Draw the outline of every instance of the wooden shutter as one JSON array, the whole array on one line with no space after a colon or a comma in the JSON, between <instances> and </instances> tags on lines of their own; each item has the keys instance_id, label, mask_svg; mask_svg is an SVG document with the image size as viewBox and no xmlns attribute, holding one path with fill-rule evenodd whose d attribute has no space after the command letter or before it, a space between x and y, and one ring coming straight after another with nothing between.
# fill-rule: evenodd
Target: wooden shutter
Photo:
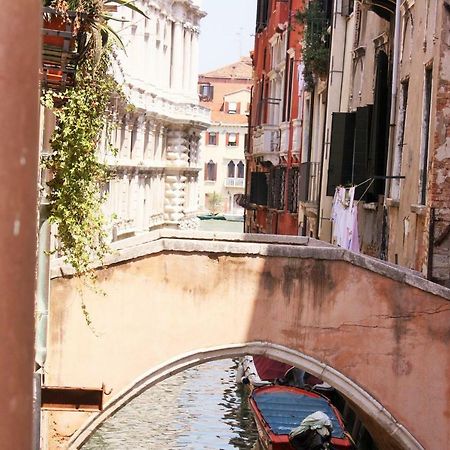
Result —
<instances>
[{"instance_id":1,"label":"wooden shutter","mask_svg":"<svg viewBox=\"0 0 450 450\"><path fill-rule=\"evenodd\" d=\"M348 113L336 112L332 114L332 125L328 175L327 196L334 196L336 186L343 185L351 183L352 173L354 139L355 119L355 113Z\"/></svg>"},{"instance_id":2,"label":"wooden shutter","mask_svg":"<svg viewBox=\"0 0 450 450\"><path fill-rule=\"evenodd\" d=\"M355 132L354 141L353 164L353 173L352 184L358 184L366 180L371 176L369 165L369 154L371 130L372 112L372 105L357 108L355 119ZM356 198L360 198L362 193L367 189L367 184L357 189L356 194Z\"/></svg>"},{"instance_id":3,"label":"wooden shutter","mask_svg":"<svg viewBox=\"0 0 450 450\"><path fill-rule=\"evenodd\" d=\"M226 146L230 145L229 144L229 133L226 133Z\"/></svg>"},{"instance_id":4,"label":"wooden shutter","mask_svg":"<svg viewBox=\"0 0 450 450\"><path fill-rule=\"evenodd\" d=\"M207 181L208 181L208 165L206 162L204 165L204 180Z\"/></svg>"},{"instance_id":5,"label":"wooden shutter","mask_svg":"<svg viewBox=\"0 0 450 450\"><path fill-rule=\"evenodd\" d=\"M240 114L240 109L241 105L240 102L237 102L236 105L236 114Z\"/></svg>"},{"instance_id":6,"label":"wooden shutter","mask_svg":"<svg viewBox=\"0 0 450 450\"><path fill-rule=\"evenodd\" d=\"M376 80L375 85L374 104L372 118L371 142L369 152L369 160L370 176L378 175L379 176L385 176L387 160L389 136L389 127L390 105L389 98L390 87L388 81L388 74L389 70L387 54L381 51L377 56ZM372 200L376 201L378 195L384 195L385 179L376 179L372 185L370 192L372 196Z\"/></svg>"},{"instance_id":7,"label":"wooden shutter","mask_svg":"<svg viewBox=\"0 0 450 450\"><path fill-rule=\"evenodd\" d=\"M225 113L228 113L229 106L228 102L224 102L224 107L223 109Z\"/></svg>"},{"instance_id":8,"label":"wooden shutter","mask_svg":"<svg viewBox=\"0 0 450 450\"><path fill-rule=\"evenodd\" d=\"M259 205L267 205L267 196L268 190L266 173L260 172L252 172L251 177L250 202Z\"/></svg>"},{"instance_id":9,"label":"wooden shutter","mask_svg":"<svg viewBox=\"0 0 450 450\"><path fill-rule=\"evenodd\" d=\"M239 138L240 134L238 133L234 134L236 135L236 146L239 146Z\"/></svg>"},{"instance_id":10,"label":"wooden shutter","mask_svg":"<svg viewBox=\"0 0 450 450\"><path fill-rule=\"evenodd\" d=\"M209 145L209 138L210 134L211 133L207 132L205 134L205 144L208 145Z\"/></svg>"},{"instance_id":11,"label":"wooden shutter","mask_svg":"<svg viewBox=\"0 0 450 450\"><path fill-rule=\"evenodd\" d=\"M216 181L217 179L217 164L215 163L213 164L212 177L212 181Z\"/></svg>"}]
</instances>

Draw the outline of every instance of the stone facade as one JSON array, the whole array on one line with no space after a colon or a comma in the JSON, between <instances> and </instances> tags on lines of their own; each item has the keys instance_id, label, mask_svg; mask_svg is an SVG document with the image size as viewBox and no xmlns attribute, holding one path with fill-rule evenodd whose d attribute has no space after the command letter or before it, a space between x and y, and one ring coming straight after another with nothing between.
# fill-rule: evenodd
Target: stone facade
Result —
<instances>
[{"instance_id":1,"label":"stone facade","mask_svg":"<svg viewBox=\"0 0 450 450\"><path fill-rule=\"evenodd\" d=\"M209 111L199 105L197 91L199 24L204 14L195 1L141 0L136 4L148 15L148 19L126 8L119 8L116 15L128 21L120 23L117 30L126 48L126 54L118 50L115 70L116 78L123 83L126 96L131 106L126 106L117 99L114 106L115 125L105 134L102 144L102 156L115 174L105 188L108 194L104 212L110 218L112 239L116 240L151 229L164 226L188 228L196 225L198 207L199 135L209 122ZM110 145L118 150L116 155L109 150Z\"/></svg>"}]
</instances>

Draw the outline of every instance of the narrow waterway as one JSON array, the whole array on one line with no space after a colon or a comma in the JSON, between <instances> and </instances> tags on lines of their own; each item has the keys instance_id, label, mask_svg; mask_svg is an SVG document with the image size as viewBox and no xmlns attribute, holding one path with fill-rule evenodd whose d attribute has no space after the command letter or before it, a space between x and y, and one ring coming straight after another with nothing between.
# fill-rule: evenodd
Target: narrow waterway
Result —
<instances>
[{"instance_id":1,"label":"narrow waterway","mask_svg":"<svg viewBox=\"0 0 450 450\"><path fill-rule=\"evenodd\" d=\"M257 432L247 401L247 393L235 383L236 362L231 360L221 360L195 367L172 377L151 388L132 401L114 416L106 421L83 448L83 450L135 450L139 449L158 450L186 449L193 450L222 450L235 449L248 450L256 448Z\"/></svg>"}]
</instances>

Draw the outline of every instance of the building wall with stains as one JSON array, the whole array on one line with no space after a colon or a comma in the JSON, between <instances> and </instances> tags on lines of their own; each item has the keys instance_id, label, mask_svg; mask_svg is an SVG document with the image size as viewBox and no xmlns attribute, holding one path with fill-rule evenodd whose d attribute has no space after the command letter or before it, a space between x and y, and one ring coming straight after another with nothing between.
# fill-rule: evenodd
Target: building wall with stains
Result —
<instances>
[{"instance_id":1,"label":"building wall with stains","mask_svg":"<svg viewBox=\"0 0 450 450\"><path fill-rule=\"evenodd\" d=\"M389 260L422 272L433 280L448 284L450 280L450 181L450 151L449 147L450 125L450 6L448 1L404 2L402 7L400 65L397 105L396 138L393 148L392 173L406 177L400 181L394 180L390 183L388 200L389 236Z\"/></svg>"}]
</instances>

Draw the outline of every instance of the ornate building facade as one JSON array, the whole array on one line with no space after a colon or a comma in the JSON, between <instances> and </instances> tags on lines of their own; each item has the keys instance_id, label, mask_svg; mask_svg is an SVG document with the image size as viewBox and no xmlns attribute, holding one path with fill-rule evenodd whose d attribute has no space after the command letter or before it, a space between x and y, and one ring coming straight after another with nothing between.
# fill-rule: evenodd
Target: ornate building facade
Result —
<instances>
[{"instance_id":1,"label":"ornate building facade","mask_svg":"<svg viewBox=\"0 0 450 450\"><path fill-rule=\"evenodd\" d=\"M117 240L148 230L164 226L175 227L195 227L198 205L199 141L201 131L207 127L209 120L209 110L199 106L197 91L199 24L204 14L196 0L155 1L141 0L136 4L149 18L144 17L126 8L118 8L116 15L125 21L119 24L117 31L125 45L126 52L117 52L116 79L123 84L125 93L131 107L126 107L118 99L113 109L115 126L105 131L101 147L103 157L113 172L113 176L106 186L107 196L104 213L110 218L112 239Z\"/></svg>"}]
</instances>

